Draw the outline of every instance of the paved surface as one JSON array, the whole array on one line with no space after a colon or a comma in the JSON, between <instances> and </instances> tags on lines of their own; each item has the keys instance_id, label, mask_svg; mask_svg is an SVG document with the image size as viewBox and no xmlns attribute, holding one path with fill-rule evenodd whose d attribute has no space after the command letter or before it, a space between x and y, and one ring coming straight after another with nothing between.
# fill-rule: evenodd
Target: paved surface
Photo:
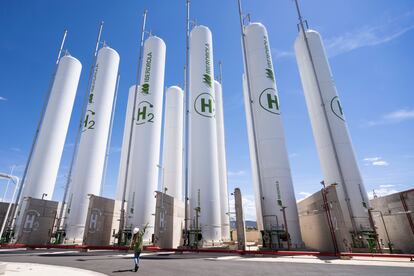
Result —
<instances>
[{"instance_id":1,"label":"paved surface","mask_svg":"<svg viewBox=\"0 0 414 276\"><path fill-rule=\"evenodd\" d=\"M0 250L0 261L9 262L37 263L80 268L94 271L110 275L149 275L153 276L196 275L204 276L225 275L233 276L276 275L289 276L318 275L353 275L362 276L366 275L385 276L414 275L414 263L407 260L381 260L365 259L341 260L330 258L300 257L243 257L234 255L214 254L192 254L144 253L142 257L139 272L135 273L131 271L133 265L132 254L127 254L111 251L98 251L86 252L46 250Z\"/></svg>"},{"instance_id":2,"label":"paved surface","mask_svg":"<svg viewBox=\"0 0 414 276\"><path fill-rule=\"evenodd\" d=\"M28 275L35 276L33 275L52 276L101 276L106 275L101 273L76 268L66 267L51 265L38 264L30 263L6 263L5 276L24 275Z\"/></svg>"}]
</instances>

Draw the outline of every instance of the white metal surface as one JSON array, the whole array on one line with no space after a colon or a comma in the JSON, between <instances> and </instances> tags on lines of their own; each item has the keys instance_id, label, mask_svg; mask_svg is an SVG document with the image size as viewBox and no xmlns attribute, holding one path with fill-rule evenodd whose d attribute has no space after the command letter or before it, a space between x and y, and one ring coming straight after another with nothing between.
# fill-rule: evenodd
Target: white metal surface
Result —
<instances>
[{"instance_id":1,"label":"white metal surface","mask_svg":"<svg viewBox=\"0 0 414 276\"><path fill-rule=\"evenodd\" d=\"M200 211L199 226L201 227L203 238L206 242L217 241L221 241L221 229L218 164L217 139L215 108L214 81L212 34L208 28L204 26L195 26L191 32L190 37L190 72L189 85L190 91L189 138L189 163L190 207L190 216L193 225L196 215L195 208L200 207Z\"/></svg>"},{"instance_id":2,"label":"white metal surface","mask_svg":"<svg viewBox=\"0 0 414 276\"><path fill-rule=\"evenodd\" d=\"M216 114L217 136L218 157L219 179L219 183L220 187L219 191L220 195L220 203L222 239L225 240L230 240L230 231L229 208L228 190L227 173L226 150L225 138L224 117L223 103L222 90L222 85L218 81L214 81L215 94L216 106Z\"/></svg>"},{"instance_id":3,"label":"white metal surface","mask_svg":"<svg viewBox=\"0 0 414 276\"><path fill-rule=\"evenodd\" d=\"M127 162L128 146L130 138L131 125L131 121L133 116L133 104L136 87L135 85L129 88L127 107L126 111L124 128L123 137L122 147L121 152L119 169L117 182L116 199L121 201L123 196L123 191L125 183L125 179ZM128 181L127 187L126 194L128 194L129 183ZM139 85L138 90L139 92Z\"/></svg>"},{"instance_id":4,"label":"white metal surface","mask_svg":"<svg viewBox=\"0 0 414 276\"><path fill-rule=\"evenodd\" d=\"M260 175L259 187L255 190L261 190L261 199L257 205L262 218L262 227L266 230L284 230L284 218L281 209L282 206L286 207L286 220L288 225L288 229L293 247L301 247L302 243L295 197L294 192L284 134L283 126L281 117L279 97L276 84L267 31L261 23L252 23L245 27L246 42L247 64L249 68L249 72L251 95L250 112L252 112L255 128L255 133L256 141L250 142L250 145L256 145ZM251 139L255 136L250 133L249 138ZM246 122L251 124L251 119ZM251 125L248 129L253 130ZM256 157L251 156L252 160Z\"/></svg>"},{"instance_id":5,"label":"white metal surface","mask_svg":"<svg viewBox=\"0 0 414 276\"><path fill-rule=\"evenodd\" d=\"M111 118L111 114L116 85L119 63L120 59L118 53L109 47L105 46L99 50L91 87L78 151L73 169L71 186L68 196L68 203L66 227L66 239L70 242L78 243L82 242L89 201L87 194L100 195L101 182L104 166L107 142L108 138Z\"/></svg>"},{"instance_id":6,"label":"white metal surface","mask_svg":"<svg viewBox=\"0 0 414 276\"><path fill-rule=\"evenodd\" d=\"M127 221L126 226L132 229L135 227L143 228L148 222L148 229L145 234L144 239L149 240L154 230L154 221L155 205L156 201L154 193L156 191L158 182L158 169L161 139L161 132L162 112L166 48L164 41L156 36L152 36L145 40L139 92L135 114L136 118L134 126L130 167L130 172L128 193L126 197L128 202L127 217Z\"/></svg>"},{"instance_id":7,"label":"white metal surface","mask_svg":"<svg viewBox=\"0 0 414 276\"><path fill-rule=\"evenodd\" d=\"M60 59L53 85L52 85L50 97L45 112L43 120L29 165L20 201L25 197L42 198L50 200L52 196L67 133L74 102L82 66L80 62L72 56L66 55Z\"/></svg>"},{"instance_id":8,"label":"white metal surface","mask_svg":"<svg viewBox=\"0 0 414 276\"><path fill-rule=\"evenodd\" d=\"M183 196L183 170L182 166L183 156L183 108L183 90L177 86L171 86L166 91L165 102L164 125L163 150L162 169L163 167L163 176L161 180L161 189L163 192L167 189L166 193L172 196L177 200L182 200Z\"/></svg>"},{"instance_id":9,"label":"white metal surface","mask_svg":"<svg viewBox=\"0 0 414 276\"><path fill-rule=\"evenodd\" d=\"M356 160L352 144L343 112L323 44L320 34L313 30L307 30L306 34L309 44L310 50L315 67L323 100L322 103L316 80L302 31L295 41L295 50L309 115L323 173L325 184L329 185L334 183L338 183L338 193L342 200L341 204L343 211L347 210L346 199L346 192L348 193L350 204L354 218L355 224L358 228L370 228L367 209L362 204L368 205L368 201L367 196ZM351 227L350 219L348 216L347 221ZM344 181L342 181L341 173Z\"/></svg>"}]
</instances>

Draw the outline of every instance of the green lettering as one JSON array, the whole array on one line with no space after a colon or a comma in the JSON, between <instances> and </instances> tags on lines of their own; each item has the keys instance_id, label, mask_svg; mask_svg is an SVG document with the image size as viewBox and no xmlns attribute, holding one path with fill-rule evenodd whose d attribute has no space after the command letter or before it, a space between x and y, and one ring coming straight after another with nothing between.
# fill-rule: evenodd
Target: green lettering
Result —
<instances>
[{"instance_id":1,"label":"green lettering","mask_svg":"<svg viewBox=\"0 0 414 276\"><path fill-rule=\"evenodd\" d=\"M201 101L201 109L203 113L206 112L206 107L208 107L208 112L210 113L214 112L212 110L212 100L210 99L208 99L208 103L206 103L206 99L204 98L202 98Z\"/></svg>"},{"instance_id":2,"label":"green lettering","mask_svg":"<svg viewBox=\"0 0 414 276\"><path fill-rule=\"evenodd\" d=\"M273 95L270 93L268 93L267 96L267 100L269 109L273 109L273 104L275 104L276 108L276 110L279 110L279 103L277 95Z\"/></svg>"}]
</instances>

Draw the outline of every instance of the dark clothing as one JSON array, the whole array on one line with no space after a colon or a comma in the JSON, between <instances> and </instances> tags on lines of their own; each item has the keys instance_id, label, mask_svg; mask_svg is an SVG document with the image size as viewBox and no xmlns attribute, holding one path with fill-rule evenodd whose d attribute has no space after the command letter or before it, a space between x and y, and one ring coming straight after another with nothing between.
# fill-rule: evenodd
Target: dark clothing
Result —
<instances>
[{"instance_id":1,"label":"dark clothing","mask_svg":"<svg viewBox=\"0 0 414 276\"><path fill-rule=\"evenodd\" d=\"M142 251L138 251L134 252L134 261L137 266L139 265L139 260L141 252Z\"/></svg>"}]
</instances>

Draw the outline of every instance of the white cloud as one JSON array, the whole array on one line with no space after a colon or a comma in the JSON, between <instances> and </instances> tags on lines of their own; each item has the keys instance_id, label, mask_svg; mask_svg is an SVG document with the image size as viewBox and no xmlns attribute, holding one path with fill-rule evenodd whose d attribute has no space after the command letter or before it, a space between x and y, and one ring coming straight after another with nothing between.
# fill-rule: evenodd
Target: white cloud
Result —
<instances>
[{"instance_id":1,"label":"white cloud","mask_svg":"<svg viewBox=\"0 0 414 276\"><path fill-rule=\"evenodd\" d=\"M300 195L300 198L297 199L297 203L298 202L312 195L314 193L306 192L299 192L298 195Z\"/></svg>"},{"instance_id":2,"label":"white cloud","mask_svg":"<svg viewBox=\"0 0 414 276\"><path fill-rule=\"evenodd\" d=\"M361 126L365 126L369 127L388 124L392 124L399 123L405 121L414 119L414 109L409 110L407 109L401 109L382 115L380 119L371 121L364 122Z\"/></svg>"},{"instance_id":3,"label":"white cloud","mask_svg":"<svg viewBox=\"0 0 414 276\"><path fill-rule=\"evenodd\" d=\"M392 184L384 184L379 186L381 187L379 188L390 188L396 186Z\"/></svg>"},{"instance_id":4,"label":"white cloud","mask_svg":"<svg viewBox=\"0 0 414 276\"><path fill-rule=\"evenodd\" d=\"M0 101L7 101L7 98L0 96Z\"/></svg>"},{"instance_id":5,"label":"white cloud","mask_svg":"<svg viewBox=\"0 0 414 276\"><path fill-rule=\"evenodd\" d=\"M377 161L381 159L381 157L366 157L368 158L364 158L364 161L371 162Z\"/></svg>"},{"instance_id":6,"label":"white cloud","mask_svg":"<svg viewBox=\"0 0 414 276\"><path fill-rule=\"evenodd\" d=\"M336 37L326 39L325 43L328 54L331 57L346 53L359 48L379 45L393 40L414 29L414 25L412 20L414 12L410 11L402 15L384 21L381 25L369 26L364 26L354 31L348 32Z\"/></svg>"},{"instance_id":7,"label":"white cloud","mask_svg":"<svg viewBox=\"0 0 414 276\"><path fill-rule=\"evenodd\" d=\"M246 174L246 171L242 170L237 170L239 171L228 171L228 176L241 176Z\"/></svg>"},{"instance_id":8,"label":"white cloud","mask_svg":"<svg viewBox=\"0 0 414 276\"><path fill-rule=\"evenodd\" d=\"M384 114L384 119L391 120L400 121L410 119L414 119L414 110L410 110L400 109L402 110L398 110L385 115Z\"/></svg>"},{"instance_id":9,"label":"white cloud","mask_svg":"<svg viewBox=\"0 0 414 276\"><path fill-rule=\"evenodd\" d=\"M273 58L277 59L286 58L290 58L295 56L295 53L292 51L286 51L273 48L272 49L272 54Z\"/></svg>"},{"instance_id":10,"label":"white cloud","mask_svg":"<svg viewBox=\"0 0 414 276\"><path fill-rule=\"evenodd\" d=\"M380 161L376 161L372 162L372 165L377 166L387 166L390 164L387 162L382 160Z\"/></svg>"},{"instance_id":11,"label":"white cloud","mask_svg":"<svg viewBox=\"0 0 414 276\"><path fill-rule=\"evenodd\" d=\"M381 184L379 189L374 189L373 191L369 191L368 193L368 197L369 199L373 199L375 193L375 196L380 197L386 196L395 193L399 192L398 191L394 189L391 189L387 187L381 187L382 186Z\"/></svg>"},{"instance_id":12,"label":"white cloud","mask_svg":"<svg viewBox=\"0 0 414 276\"><path fill-rule=\"evenodd\" d=\"M289 158L294 158L299 156L299 154L297 153L291 153L290 155L289 153Z\"/></svg>"},{"instance_id":13,"label":"white cloud","mask_svg":"<svg viewBox=\"0 0 414 276\"><path fill-rule=\"evenodd\" d=\"M366 166L371 166L369 165L376 166L387 166L390 164L386 161L382 159L384 158L378 157L367 157L363 159L365 163Z\"/></svg>"},{"instance_id":14,"label":"white cloud","mask_svg":"<svg viewBox=\"0 0 414 276\"><path fill-rule=\"evenodd\" d=\"M110 152L113 153L120 153L122 151L122 147L120 146L112 146L114 147L110 147Z\"/></svg>"},{"instance_id":15,"label":"white cloud","mask_svg":"<svg viewBox=\"0 0 414 276\"><path fill-rule=\"evenodd\" d=\"M375 46L389 42L395 39L414 29L413 19L414 15L414 11L409 11L402 15L382 21L382 24L378 25L366 25L352 31L341 34L341 35L324 39L324 44L329 57L333 57L361 48ZM295 57L294 51L286 51L273 48L272 52L274 59L287 58Z\"/></svg>"},{"instance_id":16,"label":"white cloud","mask_svg":"<svg viewBox=\"0 0 414 276\"><path fill-rule=\"evenodd\" d=\"M251 220L256 221L256 212L255 199L253 194L248 194L244 195L242 194L243 211L244 213L245 220ZM229 203L230 205L230 210L234 215L235 210L234 203L234 196L230 195Z\"/></svg>"}]
</instances>

